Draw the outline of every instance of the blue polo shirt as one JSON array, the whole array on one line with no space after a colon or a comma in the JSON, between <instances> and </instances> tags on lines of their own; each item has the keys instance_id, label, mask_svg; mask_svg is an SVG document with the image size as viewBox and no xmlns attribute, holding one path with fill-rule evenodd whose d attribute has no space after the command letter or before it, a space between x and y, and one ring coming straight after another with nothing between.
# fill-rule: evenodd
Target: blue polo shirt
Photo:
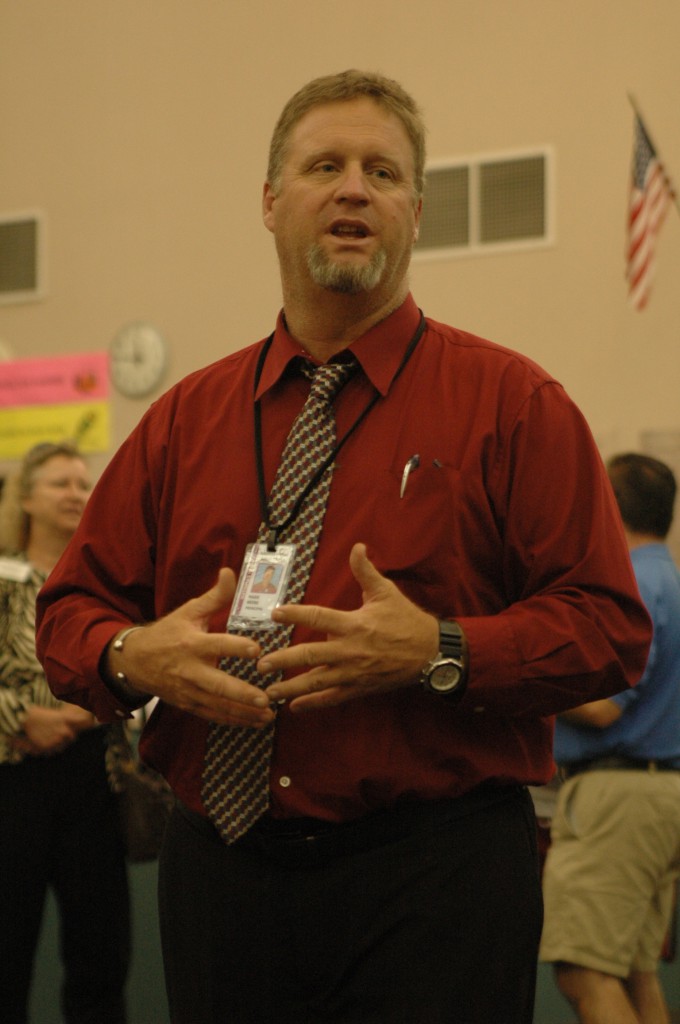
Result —
<instances>
[{"instance_id":1,"label":"blue polo shirt","mask_svg":"<svg viewBox=\"0 0 680 1024\"><path fill-rule=\"evenodd\" d=\"M588 728L557 719L554 744L554 757L559 765L611 755L618 755L641 759L660 759L680 762L680 574L665 543L653 543L632 549L631 558L641 596L653 622L653 639L645 672L637 686L611 698L622 708L623 713L615 723L604 729Z\"/></svg>"}]
</instances>

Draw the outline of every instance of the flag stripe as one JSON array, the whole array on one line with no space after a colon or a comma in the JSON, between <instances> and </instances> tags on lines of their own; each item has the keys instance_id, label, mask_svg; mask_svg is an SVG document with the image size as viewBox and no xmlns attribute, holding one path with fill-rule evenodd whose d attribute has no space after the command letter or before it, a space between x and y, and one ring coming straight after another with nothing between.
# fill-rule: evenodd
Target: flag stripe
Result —
<instances>
[{"instance_id":1,"label":"flag stripe","mask_svg":"<svg viewBox=\"0 0 680 1024\"><path fill-rule=\"evenodd\" d=\"M628 238L626 275L629 285L629 298L635 309L643 309L648 302L654 270L656 237L662 224L670 203L675 195L672 185L657 155L640 118L635 116L635 131L628 213Z\"/></svg>"}]
</instances>

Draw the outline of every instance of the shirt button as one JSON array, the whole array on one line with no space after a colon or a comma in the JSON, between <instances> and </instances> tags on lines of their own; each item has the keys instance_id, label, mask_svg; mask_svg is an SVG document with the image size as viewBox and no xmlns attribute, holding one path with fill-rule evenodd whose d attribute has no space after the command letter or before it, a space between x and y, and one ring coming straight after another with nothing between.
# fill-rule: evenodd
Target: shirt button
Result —
<instances>
[{"instance_id":1,"label":"shirt button","mask_svg":"<svg viewBox=\"0 0 680 1024\"><path fill-rule=\"evenodd\" d=\"M279 783L282 788L286 788L290 787L291 783L291 778L285 775L279 778Z\"/></svg>"}]
</instances>

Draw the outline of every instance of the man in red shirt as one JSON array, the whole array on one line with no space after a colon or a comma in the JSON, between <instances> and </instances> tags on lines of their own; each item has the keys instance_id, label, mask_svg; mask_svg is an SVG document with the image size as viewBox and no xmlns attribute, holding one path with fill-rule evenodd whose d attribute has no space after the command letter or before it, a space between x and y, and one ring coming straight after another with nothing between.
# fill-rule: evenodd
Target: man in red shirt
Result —
<instances>
[{"instance_id":1,"label":"man in red shirt","mask_svg":"<svg viewBox=\"0 0 680 1024\"><path fill-rule=\"evenodd\" d=\"M93 495L76 540L40 596L39 650L55 693L89 708L103 721L126 715L152 694L161 698L141 741L144 757L167 777L179 797L160 862L160 908L169 1001L174 1024L244 1021L530 1023L541 915L532 806L524 787L552 777L552 714L632 686L643 670L650 637L648 617L639 600L615 503L588 427L559 384L529 359L423 316L410 295L407 272L421 214L425 132L417 105L396 82L353 71L314 80L289 100L274 131L263 199L264 224L275 235L284 303L272 336L186 378L153 405L110 464ZM310 391L299 360L315 367L351 353L357 368L333 402L338 440L323 528L302 603L279 603L271 615L275 629L294 627L292 639L262 650L262 633L224 628L246 551L269 518L268 500L289 432ZM267 812L234 843L208 817L211 737L218 726L273 734ZM218 666L233 656L249 667L236 675ZM287 537L285 527L272 538L278 556Z\"/></svg>"}]
</instances>

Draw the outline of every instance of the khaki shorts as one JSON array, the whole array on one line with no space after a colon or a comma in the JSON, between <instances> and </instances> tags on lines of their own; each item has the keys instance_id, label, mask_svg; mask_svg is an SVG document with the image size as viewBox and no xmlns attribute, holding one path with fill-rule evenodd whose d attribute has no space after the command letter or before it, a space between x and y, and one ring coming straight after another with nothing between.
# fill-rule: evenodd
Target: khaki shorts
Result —
<instances>
[{"instance_id":1,"label":"khaki shorts","mask_svg":"<svg viewBox=\"0 0 680 1024\"><path fill-rule=\"evenodd\" d=\"M546 919L538 959L549 962L564 961L623 978L635 971L655 971L672 913L674 882L680 872L680 772L648 772L640 770L598 770L573 776L560 789L543 880Z\"/></svg>"}]
</instances>

